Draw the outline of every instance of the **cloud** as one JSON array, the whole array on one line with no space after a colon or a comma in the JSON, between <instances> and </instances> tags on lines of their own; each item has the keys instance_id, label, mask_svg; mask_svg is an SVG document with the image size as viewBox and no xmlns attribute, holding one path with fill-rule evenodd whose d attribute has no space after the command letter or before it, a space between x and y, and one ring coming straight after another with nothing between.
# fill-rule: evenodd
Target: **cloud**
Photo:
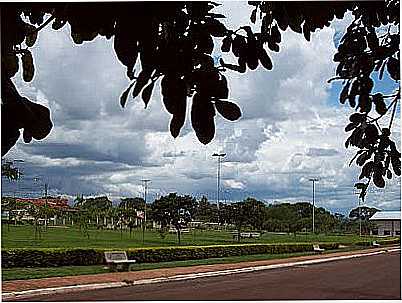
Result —
<instances>
[{"instance_id":1,"label":"cloud","mask_svg":"<svg viewBox=\"0 0 402 303\"><path fill-rule=\"evenodd\" d=\"M225 186L232 189L242 189L246 188L246 186L243 182L230 179L231 180L225 180L224 182L224 186Z\"/></svg>"},{"instance_id":2,"label":"cloud","mask_svg":"<svg viewBox=\"0 0 402 303\"><path fill-rule=\"evenodd\" d=\"M306 154L306 156L311 157L328 157L337 155L339 153L336 149L326 148L309 148Z\"/></svg>"},{"instance_id":3,"label":"cloud","mask_svg":"<svg viewBox=\"0 0 402 303\"><path fill-rule=\"evenodd\" d=\"M331 99L338 94L337 88L326 81L334 75L336 67L332 59L336 50L334 43L349 21L336 21L332 27L315 32L310 42L305 41L302 35L288 31L283 33L280 53L269 52L275 66L271 72L262 68L242 74L226 72L230 88L230 98L241 107L243 115L239 121L230 122L217 115L215 140L205 146L198 141L192 129L187 107L187 120L178 138L173 139L168 131L170 116L163 107L158 82L147 110L139 98L129 101L123 110L119 104L120 93L129 85L124 68L118 61L112 47L112 40L99 39L79 46L72 44L68 28L58 31L48 29L41 31L33 53L38 68L34 80L30 83L22 82L20 73L12 80L27 97L51 108L54 127L49 137L42 141L24 145L21 139L6 157L13 159L25 159L24 165L25 179L17 184L4 181L2 191L12 195L14 191L40 195L41 189L31 181L36 174L44 177L50 185L51 193L75 196L78 192L87 195L105 194L114 199L124 196L141 196L143 191L141 179L150 179L150 201L159 195L176 192L200 197L205 194L211 201L216 199L217 160L211 155L216 152L226 152L226 156L221 164L222 200L235 201L252 196L267 202L282 201L294 202L311 200L311 177L319 177L316 187L317 205L345 213L356 206L357 200L353 192L358 170L355 166L349 167L348 163L354 154L354 150L345 150L344 143L347 137L343 130L348 121L349 110ZM383 191L368 194L366 204L385 209L400 209L400 178L394 178ZM224 20L231 28L248 23L249 6L244 2L225 2L220 9L234 17ZM400 147L400 115L395 121L395 136ZM226 53L221 54L217 46L213 54L230 61Z\"/></svg>"}]
</instances>

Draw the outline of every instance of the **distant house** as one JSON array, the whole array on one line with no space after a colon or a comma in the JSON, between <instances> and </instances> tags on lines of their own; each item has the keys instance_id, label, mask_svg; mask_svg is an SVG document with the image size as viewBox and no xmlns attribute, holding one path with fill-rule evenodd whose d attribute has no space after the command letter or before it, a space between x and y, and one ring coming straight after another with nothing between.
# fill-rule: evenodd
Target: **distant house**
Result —
<instances>
[{"instance_id":1,"label":"distant house","mask_svg":"<svg viewBox=\"0 0 402 303\"><path fill-rule=\"evenodd\" d=\"M377 211L369 220L376 224L377 229L373 229L370 233L374 235L385 236L400 236L401 220L401 211Z\"/></svg>"}]
</instances>

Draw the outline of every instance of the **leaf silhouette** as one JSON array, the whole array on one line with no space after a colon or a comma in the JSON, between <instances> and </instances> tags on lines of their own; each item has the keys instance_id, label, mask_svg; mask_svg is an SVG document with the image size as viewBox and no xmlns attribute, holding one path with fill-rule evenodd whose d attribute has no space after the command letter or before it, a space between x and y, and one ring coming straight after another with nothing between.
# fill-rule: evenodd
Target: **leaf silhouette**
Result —
<instances>
[{"instance_id":1,"label":"leaf silhouette","mask_svg":"<svg viewBox=\"0 0 402 303\"><path fill-rule=\"evenodd\" d=\"M265 50L262 46L261 46L257 48L257 55L259 60L265 69L272 70L273 66L272 62L270 58Z\"/></svg>"},{"instance_id":2,"label":"leaf silhouette","mask_svg":"<svg viewBox=\"0 0 402 303\"><path fill-rule=\"evenodd\" d=\"M153 81L147 86L146 86L142 92L142 98L144 102L145 106L146 109L147 107L151 97L154 86L154 81Z\"/></svg>"},{"instance_id":3,"label":"leaf silhouette","mask_svg":"<svg viewBox=\"0 0 402 303\"><path fill-rule=\"evenodd\" d=\"M135 83L135 82L136 81L132 82L129 86L122 94L120 98L120 103L123 108L124 108L127 101L128 95L131 89Z\"/></svg>"},{"instance_id":4,"label":"leaf silhouette","mask_svg":"<svg viewBox=\"0 0 402 303\"><path fill-rule=\"evenodd\" d=\"M25 82L29 82L32 81L34 74L34 68L33 59L32 55L30 51L25 51L22 56L23 77L23 78Z\"/></svg>"},{"instance_id":5,"label":"leaf silhouette","mask_svg":"<svg viewBox=\"0 0 402 303\"><path fill-rule=\"evenodd\" d=\"M138 76L134 87L132 95L133 95L133 98L136 98L144 87L149 81L152 73L154 71L151 69L143 69Z\"/></svg>"},{"instance_id":6,"label":"leaf silhouette","mask_svg":"<svg viewBox=\"0 0 402 303\"><path fill-rule=\"evenodd\" d=\"M197 93L193 97L193 101L191 111L191 120L192 126L194 130L199 141L204 144L208 144L214 138L215 132L215 122L214 124L215 109L212 103L207 96L203 96Z\"/></svg>"},{"instance_id":7,"label":"leaf silhouette","mask_svg":"<svg viewBox=\"0 0 402 303\"><path fill-rule=\"evenodd\" d=\"M399 60L395 59L394 57L390 57L387 62L387 68L389 75L390 73L391 78L397 81L400 80L400 67Z\"/></svg>"}]
</instances>

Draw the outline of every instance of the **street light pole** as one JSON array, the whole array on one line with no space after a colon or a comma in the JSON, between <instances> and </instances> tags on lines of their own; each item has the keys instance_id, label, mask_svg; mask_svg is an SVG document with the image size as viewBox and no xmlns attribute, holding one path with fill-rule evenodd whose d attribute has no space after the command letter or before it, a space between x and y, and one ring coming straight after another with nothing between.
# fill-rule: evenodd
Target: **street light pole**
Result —
<instances>
[{"instance_id":1,"label":"street light pole","mask_svg":"<svg viewBox=\"0 0 402 303\"><path fill-rule=\"evenodd\" d=\"M146 222L147 216L146 217L147 212L147 196L148 182L150 182L150 180L148 179L142 179L141 181L143 182L144 190L144 215L143 232L143 238L142 236L143 243L144 245L145 237Z\"/></svg>"},{"instance_id":2,"label":"street light pole","mask_svg":"<svg viewBox=\"0 0 402 303\"><path fill-rule=\"evenodd\" d=\"M218 218L218 224L220 220L220 210L219 206L220 198L220 172L221 158L227 155L225 154L227 153L223 153L217 154L219 153L215 153L211 156L219 158L218 159L217 172L217 193L216 198L217 202Z\"/></svg>"},{"instance_id":3,"label":"street light pole","mask_svg":"<svg viewBox=\"0 0 402 303\"><path fill-rule=\"evenodd\" d=\"M312 202L313 206L312 213L312 229L313 235L315 232L315 199L315 182L320 181L316 178L311 178L308 180L312 182Z\"/></svg>"}]
</instances>

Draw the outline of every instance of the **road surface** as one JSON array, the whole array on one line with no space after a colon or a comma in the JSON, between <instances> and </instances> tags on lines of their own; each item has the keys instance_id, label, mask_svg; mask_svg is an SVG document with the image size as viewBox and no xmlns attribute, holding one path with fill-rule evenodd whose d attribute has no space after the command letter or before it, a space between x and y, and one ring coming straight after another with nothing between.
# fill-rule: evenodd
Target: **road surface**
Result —
<instances>
[{"instance_id":1,"label":"road surface","mask_svg":"<svg viewBox=\"0 0 402 303\"><path fill-rule=\"evenodd\" d=\"M86 291L67 294L60 294L37 296L24 300L29 301L120 301L127 300L131 301L142 300L296 300L373 299L401 299L400 251L391 253L311 265L244 273L182 281L178 281L98 290Z\"/></svg>"}]
</instances>

